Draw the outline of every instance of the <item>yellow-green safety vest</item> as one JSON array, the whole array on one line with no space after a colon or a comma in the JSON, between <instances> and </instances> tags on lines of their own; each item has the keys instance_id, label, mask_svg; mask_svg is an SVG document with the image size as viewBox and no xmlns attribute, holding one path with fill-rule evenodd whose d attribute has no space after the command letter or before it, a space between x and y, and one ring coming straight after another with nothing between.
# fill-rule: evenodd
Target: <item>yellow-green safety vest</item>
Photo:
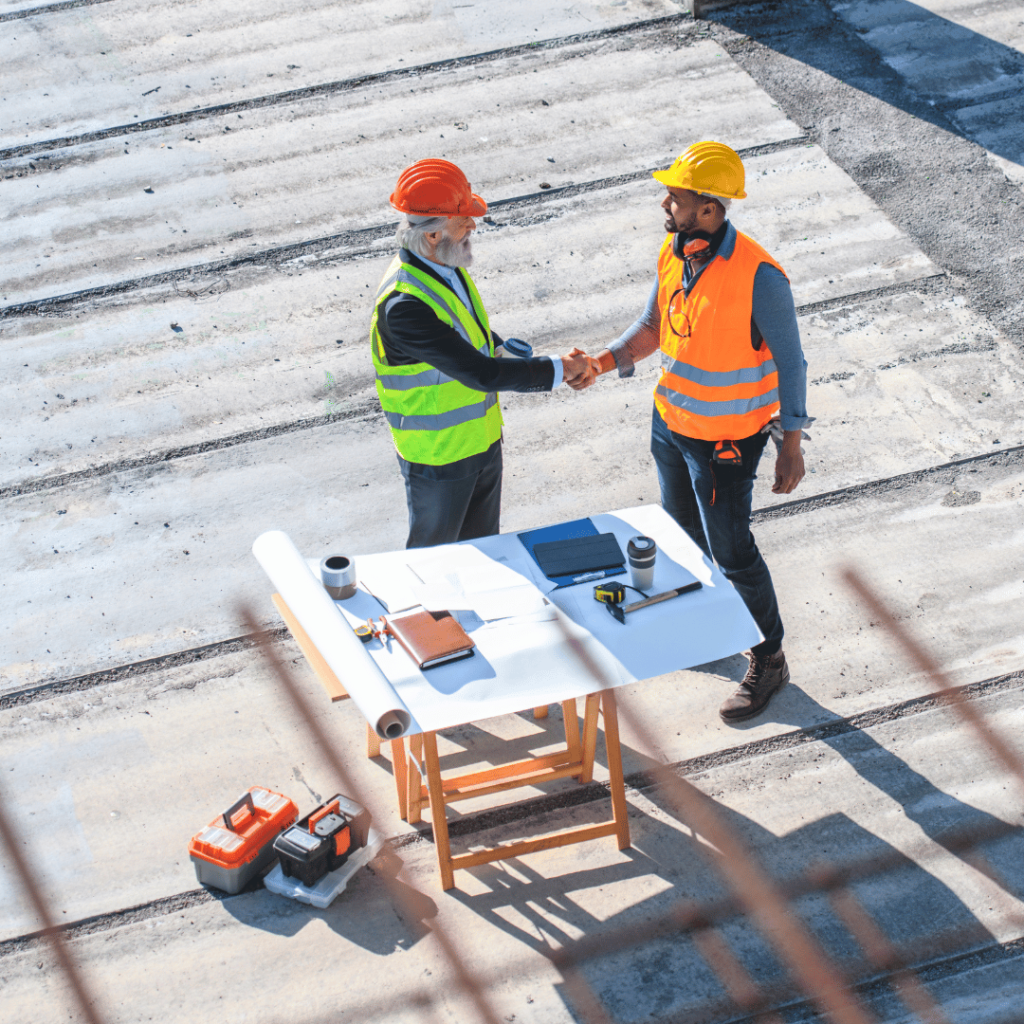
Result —
<instances>
[{"instance_id":1,"label":"yellow-green safety vest","mask_svg":"<svg viewBox=\"0 0 1024 1024\"><path fill-rule=\"evenodd\" d=\"M384 275L377 291L370 333L372 356L376 375L375 386L398 453L409 462L442 466L485 451L500 438L503 421L497 394L471 389L425 362L395 366L388 363L378 325L384 303L395 292L402 292L425 302L442 322L454 329L477 350L493 357L494 348L487 315L470 275L465 271L464 278L476 318L451 289L403 258L407 252L401 249Z\"/></svg>"}]
</instances>

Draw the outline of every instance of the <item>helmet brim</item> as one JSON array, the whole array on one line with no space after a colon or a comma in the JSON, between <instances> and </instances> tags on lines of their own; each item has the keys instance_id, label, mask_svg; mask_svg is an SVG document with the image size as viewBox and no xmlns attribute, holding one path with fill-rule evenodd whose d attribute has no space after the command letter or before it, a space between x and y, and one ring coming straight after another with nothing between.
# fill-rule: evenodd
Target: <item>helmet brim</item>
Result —
<instances>
[{"instance_id":1,"label":"helmet brim","mask_svg":"<svg viewBox=\"0 0 1024 1024\"><path fill-rule=\"evenodd\" d=\"M652 172L652 177L668 187L681 188L707 195L711 195L724 199L747 199L747 193L743 190L734 194L730 194L723 191L707 188L699 189L695 188L692 181L687 177L675 174L673 168Z\"/></svg>"},{"instance_id":2,"label":"helmet brim","mask_svg":"<svg viewBox=\"0 0 1024 1024\"><path fill-rule=\"evenodd\" d=\"M488 208L487 204L479 195L471 193L469 209L466 213L450 213L446 211L412 209L410 204L400 199L396 193L392 193L389 201L391 206L399 212L416 216L429 217L449 217L460 216L481 217L485 215Z\"/></svg>"}]
</instances>

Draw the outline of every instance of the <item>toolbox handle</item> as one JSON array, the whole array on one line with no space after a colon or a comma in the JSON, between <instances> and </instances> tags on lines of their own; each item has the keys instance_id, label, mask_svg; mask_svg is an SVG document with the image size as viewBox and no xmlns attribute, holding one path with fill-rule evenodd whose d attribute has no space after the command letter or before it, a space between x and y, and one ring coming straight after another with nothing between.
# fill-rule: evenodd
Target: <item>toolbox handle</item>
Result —
<instances>
[{"instance_id":1,"label":"toolbox handle","mask_svg":"<svg viewBox=\"0 0 1024 1024\"><path fill-rule=\"evenodd\" d=\"M331 813L341 814L339 800L335 800L329 803L311 815L308 822L308 826L310 834L314 833L316 823Z\"/></svg>"},{"instance_id":2,"label":"toolbox handle","mask_svg":"<svg viewBox=\"0 0 1024 1024\"><path fill-rule=\"evenodd\" d=\"M253 798L250 792L246 792L230 807L223 814L223 820L226 828L231 831L237 831L232 823L232 818L242 807L247 805L251 816L256 818L256 810Z\"/></svg>"}]
</instances>

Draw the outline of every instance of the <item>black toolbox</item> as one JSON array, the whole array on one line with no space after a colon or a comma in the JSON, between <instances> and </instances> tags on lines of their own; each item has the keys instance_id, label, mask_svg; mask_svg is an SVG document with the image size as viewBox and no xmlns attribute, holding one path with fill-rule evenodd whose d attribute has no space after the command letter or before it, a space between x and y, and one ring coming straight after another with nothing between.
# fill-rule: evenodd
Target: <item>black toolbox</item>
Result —
<instances>
[{"instance_id":1,"label":"black toolbox","mask_svg":"<svg viewBox=\"0 0 1024 1024\"><path fill-rule=\"evenodd\" d=\"M274 842L274 851L278 854L283 874L297 879L308 888L314 885L326 874L340 867L347 861L349 854L365 846L371 821L369 812L359 804L341 794L337 794L279 835Z\"/></svg>"}]
</instances>

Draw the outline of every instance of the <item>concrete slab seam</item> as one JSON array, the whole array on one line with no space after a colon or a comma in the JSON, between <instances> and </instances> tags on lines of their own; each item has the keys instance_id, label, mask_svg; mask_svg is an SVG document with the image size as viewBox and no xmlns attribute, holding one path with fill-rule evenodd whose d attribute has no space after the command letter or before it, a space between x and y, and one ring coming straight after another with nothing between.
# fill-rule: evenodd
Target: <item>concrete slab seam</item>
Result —
<instances>
[{"instance_id":1,"label":"concrete slab seam","mask_svg":"<svg viewBox=\"0 0 1024 1024\"><path fill-rule=\"evenodd\" d=\"M340 411L241 432L224 437L165 450L71 472L10 485L0 488L0 500L56 489L84 481L215 451L219 451L256 441L260 441L304 430L317 428L326 424L367 418L379 412L378 402L371 401Z\"/></svg>"},{"instance_id":2,"label":"concrete slab seam","mask_svg":"<svg viewBox=\"0 0 1024 1024\"><path fill-rule=\"evenodd\" d=\"M228 894L215 890L199 888L117 911L92 916L61 926L60 930L67 939L75 939L109 931L136 923L161 917L206 904L221 901L230 898ZM30 950L46 941L42 931L37 931L0 941L0 959Z\"/></svg>"},{"instance_id":3,"label":"concrete slab seam","mask_svg":"<svg viewBox=\"0 0 1024 1024\"><path fill-rule=\"evenodd\" d=\"M0 23L22 19L39 15L58 13L82 7L111 2L111 0L62 0L62 2L48 4L33 8L28 8L10 12L0 13Z\"/></svg>"},{"instance_id":4,"label":"concrete slab seam","mask_svg":"<svg viewBox=\"0 0 1024 1024\"><path fill-rule=\"evenodd\" d=\"M85 692L99 686L232 654L258 646L258 640L251 636L239 636L209 644L114 667L61 680L46 681L29 688L0 695L0 712L20 707L50 698ZM274 643L283 642L290 636L286 626L276 626L268 624L261 636Z\"/></svg>"},{"instance_id":5,"label":"concrete slab seam","mask_svg":"<svg viewBox=\"0 0 1024 1024\"><path fill-rule=\"evenodd\" d=\"M366 244L392 237L398 225L396 221L361 229L356 229L305 241L287 244L224 260L184 267L58 295L0 307L0 320L31 315L53 315L66 307L90 300L114 296L157 286L192 281L243 269L258 268L278 268L290 262L309 261L320 253L327 253L316 261L328 265L370 258L379 258L384 254ZM543 205L563 199L646 180L660 165L629 173L491 202L488 210L513 210ZM805 135L743 149L738 152L743 158L777 152L807 144ZM345 252L330 252L349 247ZM186 288L185 295L193 294ZM673 158L667 155L665 163Z\"/></svg>"},{"instance_id":6,"label":"concrete slab seam","mask_svg":"<svg viewBox=\"0 0 1024 1024\"><path fill-rule=\"evenodd\" d=\"M889 362L866 368L867 372L880 372L925 361L952 355L978 354L997 351L998 346L994 338L978 344L967 342L957 342L934 349L902 356ZM832 373L827 376L813 379L807 383L812 386L852 379L865 371L841 371Z\"/></svg>"},{"instance_id":7,"label":"concrete slab seam","mask_svg":"<svg viewBox=\"0 0 1024 1024\"><path fill-rule=\"evenodd\" d=\"M934 982L981 968L1015 960L1024 956L1024 937L978 947L911 967L920 982ZM778 1012L785 1013L786 1024L819 1024L824 1021L807 999L797 999L773 1007ZM887 995L906 967L895 971L879 974L853 985L853 990L868 998ZM762 1015L744 1015L723 1020L717 1024L755 1024L764 1019Z\"/></svg>"},{"instance_id":8,"label":"concrete slab seam","mask_svg":"<svg viewBox=\"0 0 1024 1024\"><path fill-rule=\"evenodd\" d=\"M751 522L760 523L806 511L815 511L823 507L834 507L852 500L888 493L926 480L937 479L941 481L943 474L951 474L960 467L982 464L1001 466L1016 466L1024 461L1024 444L999 449L985 454L967 457L924 469L864 483L752 511Z\"/></svg>"},{"instance_id":9,"label":"concrete slab seam","mask_svg":"<svg viewBox=\"0 0 1024 1024\"><path fill-rule=\"evenodd\" d=\"M354 77L192 110L110 127L73 136L67 136L0 150L0 162L15 158L158 129L238 112L292 103L306 99L351 91L367 86L472 66L530 53L603 40L630 33L641 34L661 29L674 24L693 22L689 13L680 13L561 37L557 37L409 67Z\"/></svg>"}]
</instances>

